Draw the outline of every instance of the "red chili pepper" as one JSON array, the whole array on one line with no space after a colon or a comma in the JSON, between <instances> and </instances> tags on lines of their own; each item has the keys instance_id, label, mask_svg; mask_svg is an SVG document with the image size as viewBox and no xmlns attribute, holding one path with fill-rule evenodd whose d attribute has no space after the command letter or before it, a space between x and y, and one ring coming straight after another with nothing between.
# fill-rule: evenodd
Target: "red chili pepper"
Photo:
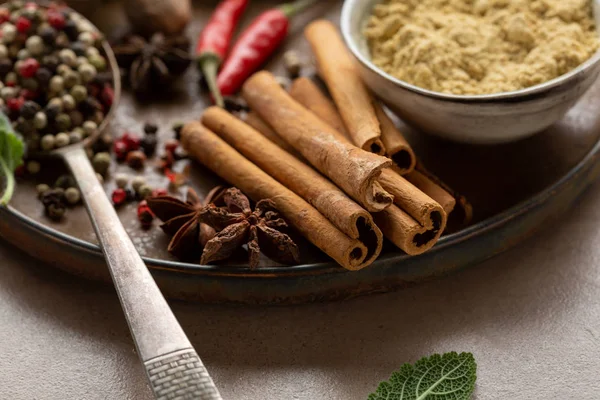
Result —
<instances>
[{"instance_id":1,"label":"red chili pepper","mask_svg":"<svg viewBox=\"0 0 600 400\"><path fill-rule=\"evenodd\" d=\"M223 99L216 85L217 72L228 51L233 33L243 12L248 4L248 0L223 0L216 8L209 21L199 36L195 52L198 65L205 78L207 83L216 102L219 106L223 107Z\"/></svg>"},{"instance_id":2,"label":"red chili pepper","mask_svg":"<svg viewBox=\"0 0 600 400\"><path fill-rule=\"evenodd\" d=\"M217 78L217 85L222 95L231 95L237 92L247 78L253 73L267 60L283 41L288 33L290 18L317 1L315 0L299 0L292 3L288 3L260 14L242 34L232 49L230 55L225 62Z\"/></svg>"}]
</instances>

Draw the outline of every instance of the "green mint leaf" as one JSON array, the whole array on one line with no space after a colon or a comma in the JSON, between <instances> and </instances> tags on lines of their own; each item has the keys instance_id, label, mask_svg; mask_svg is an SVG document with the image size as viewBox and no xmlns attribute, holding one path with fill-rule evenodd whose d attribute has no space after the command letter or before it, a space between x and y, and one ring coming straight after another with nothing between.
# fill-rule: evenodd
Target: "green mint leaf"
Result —
<instances>
[{"instance_id":1,"label":"green mint leaf","mask_svg":"<svg viewBox=\"0 0 600 400\"><path fill-rule=\"evenodd\" d=\"M380 383L375 393L369 395L368 400L468 400L473 392L476 378L476 363L472 354L451 352L443 355L436 354L430 357L422 358L413 365L405 364L397 371L393 373L388 381Z\"/></svg>"},{"instance_id":2,"label":"green mint leaf","mask_svg":"<svg viewBox=\"0 0 600 400\"><path fill-rule=\"evenodd\" d=\"M14 192L15 182L14 171L23 161L24 149L24 145L20 137L14 131L9 120L4 114L0 113L0 177L5 182L4 189L0 188L0 206L5 206L10 200Z\"/></svg>"}]
</instances>

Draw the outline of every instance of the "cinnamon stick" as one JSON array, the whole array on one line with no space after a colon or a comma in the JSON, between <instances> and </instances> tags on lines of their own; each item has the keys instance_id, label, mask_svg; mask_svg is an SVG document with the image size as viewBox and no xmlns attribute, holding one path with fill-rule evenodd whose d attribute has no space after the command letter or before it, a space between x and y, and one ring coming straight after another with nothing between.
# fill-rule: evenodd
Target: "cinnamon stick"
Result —
<instances>
[{"instance_id":1,"label":"cinnamon stick","mask_svg":"<svg viewBox=\"0 0 600 400\"><path fill-rule=\"evenodd\" d=\"M452 232L470 224L473 218L473 207L466 197L456 191L450 187L438 177L426 169L426 168L421 162L417 162L415 170L424 176L436 185L451 195L455 200L455 206L451 215L449 215L448 222L448 231ZM408 177L410 179L414 179L410 173Z\"/></svg>"},{"instance_id":2,"label":"cinnamon stick","mask_svg":"<svg viewBox=\"0 0 600 400\"><path fill-rule=\"evenodd\" d=\"M247 102L284 140L298 151L318 170L333 181L344 191L368 210L374 212L383 210L392 203L393 197L383 189L377 180L383 169L392 166L389 159L367 152L348 143L341 134L293 99L289 95L277 82L272 74L266 71L260 71L247 80L242 89L242 93Z\"/></svg>"},{"instance_id":3,"label":"cinnamon stick","mask_svg":"<svg viewBox=\"0 0 600 400\"><path fill-rule=\"evenodd\" d=\"M336 27L330 22L326 20L317 20L308 25L304 32L315 56L319 73L325 82L339 110L347 130L354 143L363 149L381 155L385 154L385 146L381 139L380 125L373 106L374 100L359 76L352 59Z\"/></svg>"},{"instance_id":4,"label":"cinnamon stick","mask_svg":"<svg viewBox=\"0 0 600 400\"><path fill-rule=\"evenodd\" d=\"M245 115L244 121L249 125L255 129L263 133L263 135L278 146L283 149L289 153L294 154L298 154L295 149L282 139L267 123L254 112L250 111Z\"/></svg>"},{"instance_id":5,"label":"cinnamon stick","mask_svg":"<svg viewBox=\"0 0 600 400\"><path fill-rule=\"evenodd\" d=\"M312 243L332 258L342 266L350 270L358 270L369 265L365 261L367 249L359 240L350 238L338 229L318 211L304 200L271 177L199 122L193 121L185 125L181 132L181 143L185 150L194 158L228 182L236 186L255 201L266 198L273 200L283 217Z\"/></svg>"},{"instance_id":6,"label":"cinnamon stick","mask_svg":"<svg viewBox=\"0 0 600 400\"><path fill-rule=\"evenodd\" d=\"M446 227L447 216L442 206L407 180L395 172L390 169L385 169L378 180L385 189L394 195L394 203L424 227L428 229L433 229L436 225L438 230L442 230Z\"/></svg>"},{"instance_id":7,"label":"cinnamon stick","mask_svg":"<svg viewBox=\"0 0 600 400\"><path fill-rule=\"evenodd\" d=\"M423 226L405 212L395 205L393 205L381 212L373 214L375 222L382 231L385 237L409 255L416 255L424 253L432 247L437 242L443 231L438 213L433 214L432 227L430 228Z\"/></svg>"},{"instance_id":8,"label":"cinnamon stick","mask_svg":"<svg viewBox=\"0 0 600 400\"><path fill-rule=\"evenodd\" d=\"M376 101L373 105L378 119L380 123L381 133L381 137L386 149L386 155L393 160L393 169L402 175L406 174L414 170L416 163L416 156L410 145L380 104Z\"/></svg>"},{"instance_id":9,"label":"cinnamon stick","mask_svg":"<svg viewBox=\"0 0 600 400\"><path fill-rule=\"evenodd\" d=\"M294 80L289 90L290 96L334 128L335 130L344 135L351 141L343 121L334 104L311 79L305 77L301 77Z\"/></svg>"},{"instance_id":10,"label":"cinnamon stick","mask_svg":"<svg viewBox=\"0 0 600 400\"><path fill-rule=\"evenodd\" d=\"M414 170L406 175L405 178L441 205L448 217L454 209L457 200L449 193L426 176L417 170Z\"/></svg>"},{"instance_id":11,"label":"cinnamon stick","mask_svg":"<svg viewBox=\"0 0 600 400\"><path fill-rule=\"evenodd\" d=\"M204 125L215 133L261 169L308 202L324 215L339 229L351 238L360 240L367 247L367 255L364 262L368 264L377 258L382 248L383 236L380 230L376 227L370 214L351 199L345 193L315 170L270 141L259 132L219 107L209 107L203 114L201 120Z\"/></svg>"}]
</instances>

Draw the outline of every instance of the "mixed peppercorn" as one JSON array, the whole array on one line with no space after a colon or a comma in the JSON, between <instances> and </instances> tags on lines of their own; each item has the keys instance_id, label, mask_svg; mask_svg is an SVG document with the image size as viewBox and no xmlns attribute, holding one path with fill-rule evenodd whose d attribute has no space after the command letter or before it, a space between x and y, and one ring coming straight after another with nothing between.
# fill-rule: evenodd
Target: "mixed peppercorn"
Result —
<instances>
[{"instance_id":1,"label":"mixed peppercorn","mask_svg":"<svg viewBox=\"0 0 600 400\"><path fill-rule=\"evenodd\" d=\"M112 76L101 50L102 36L85 18L67 8L52 3L45 8L32 2L12 1L0 7L0 107L13 123L15 130L24 136L29 151L47 151L78 142L95 133L99 125L112 105L114 94L112 86Z\"/></svg>"}]
</instances>

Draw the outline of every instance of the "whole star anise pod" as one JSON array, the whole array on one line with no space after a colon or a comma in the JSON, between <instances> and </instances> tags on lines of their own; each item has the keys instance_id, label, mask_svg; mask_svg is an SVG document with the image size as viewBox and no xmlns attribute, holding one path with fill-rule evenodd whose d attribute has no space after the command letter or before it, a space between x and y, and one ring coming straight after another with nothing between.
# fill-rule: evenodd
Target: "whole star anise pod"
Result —
<instances>
[{"instance_id":1,"label":"whole star anise pod","mask_svg":"<svg viewBox=\"0 0 600 400\"><path fill-rule=\"evenodd\" d=\"M254 268L258 265L260 252L279 262L287 264L298 262L299 258L298 248L291 238L279 230L287 228L287 224L279 215L273 202L267 199L258 202L254 210L251 209L249 199L238 189L232 188L225 191L213 189L204 202L200 201L193 190L189 190L186 203L171 196L161 196L148 199L148 204L157 217L165 222L161 227L168 234L173 235L168 251L180 258L190 259L203 247L201 263L206 264L228 258L245 243L248 247L250 268Z\"/></svg>"},{"instance_id":2,"label":"whole star anise pod","mask_svg":"<svg viewBox=\"0 0 600 400\"><path fill-rule=\"evenodd\" d=\"M219 185L210 191L203 202L193 189L189 188L185 202L171 196L159 196L147 198L147 204L157 218L165 222L160 226L164 232L172 237L168 247L170 253L183 260L197 259L206 243L216 235L216 231L211 227L199 221L199 215L208 204L217 203L222 199L224 188Z\"/></svg>"},{"instance_id":3,"label":"whole star anise pod","mask_svg":"<svg viewBox=\"0 0 600 400\"><path fill-rule=\"evenodd\" d=\"M136 35L126 37L122 42L113 46L114 52L120 67L126 69L130 86L136 93L144 93L151 89L157 89L164 88L175 78L183 74L192 61L189 52L190 43L188 37L182 36L165 37L162 33L156 33L148 40Z\"/></svg>"},{"instance_id":4,"label":"whole star anise pod","mask_svg":"<svg viewBox=\"0 0 600 400\"><path fill-rule=\"evenodd\" d=\"M201 263L205 264L227 258L240 246L247 244L249 255L249 262L250 268L258 267L260 251L273 260L286 264L291 264L299 262L299 251L297 246L289 236L280 230L287 228L287 223L280 217L273 201L269 199L260 200L256 205L254 210L251 209L249 200L238 188L231 188L224 192L223 199L227 207L217 207L210 204L200 212L200 220L218 231L217 235L207 243L202 254Z\"/></svg>"}]
</instances>

